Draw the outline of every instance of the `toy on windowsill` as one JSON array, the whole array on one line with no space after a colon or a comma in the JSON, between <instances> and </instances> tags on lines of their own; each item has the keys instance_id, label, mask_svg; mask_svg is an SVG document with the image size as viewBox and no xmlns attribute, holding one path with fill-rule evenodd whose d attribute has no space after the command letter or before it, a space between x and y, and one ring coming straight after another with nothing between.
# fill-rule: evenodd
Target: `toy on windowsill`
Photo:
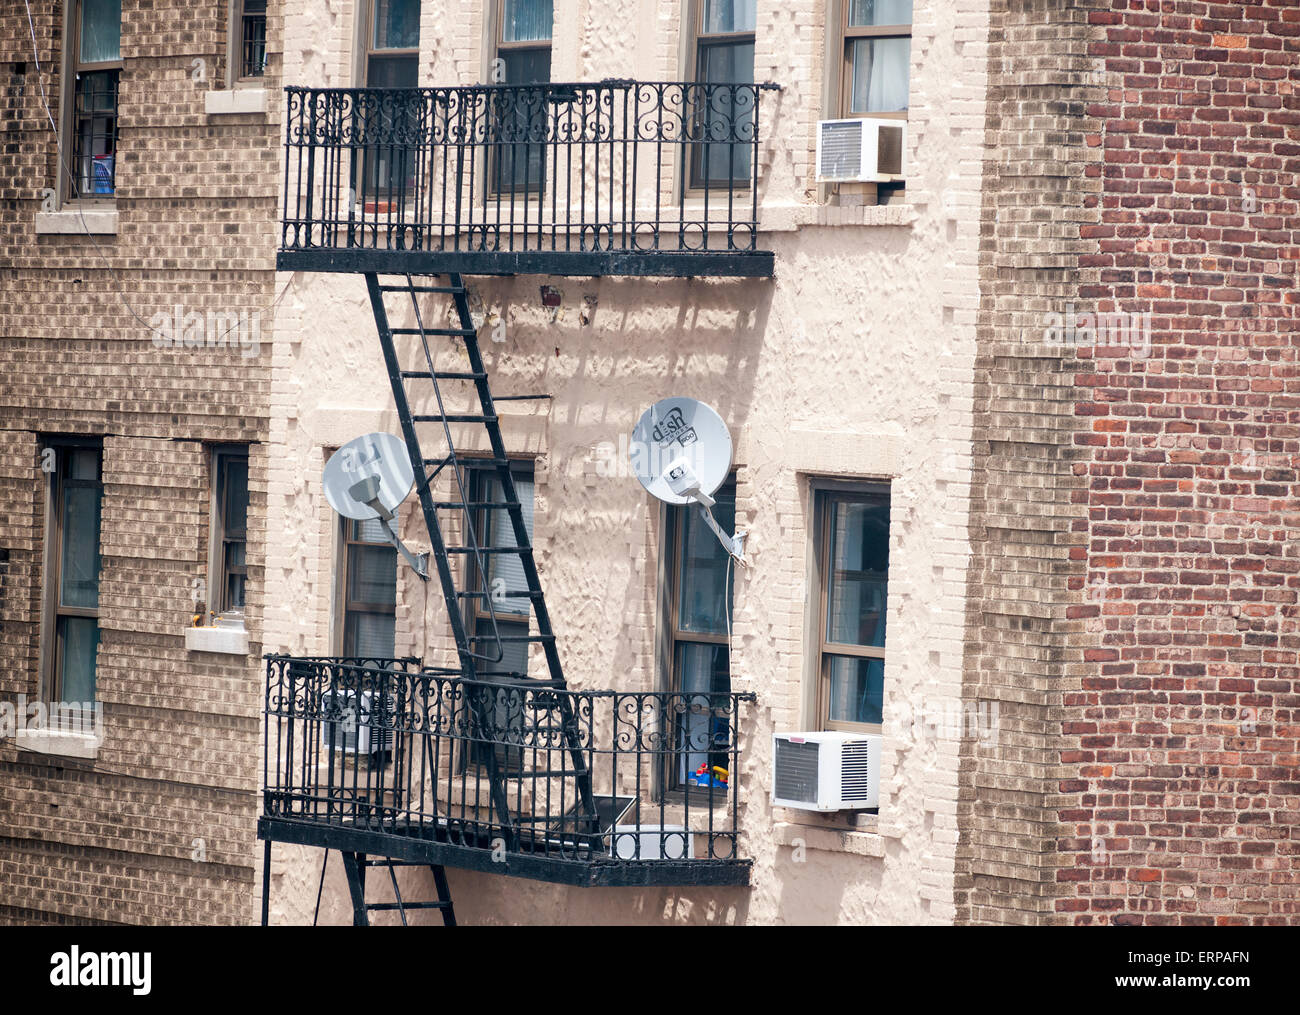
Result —
<instances>
[{"instance_id":1,"label":"toy on windowsill","mask_svg":"<svg viewBox=\"0 0 1300 1015\"><path fill-rule=\"evenodd\" d=\"M703 787L716 786L724 789L728 788L729 772L726 768L719 766L713 766L711 770L707 762L704 762L688 780L690 785Z\"/></svg>"}]
</instances>

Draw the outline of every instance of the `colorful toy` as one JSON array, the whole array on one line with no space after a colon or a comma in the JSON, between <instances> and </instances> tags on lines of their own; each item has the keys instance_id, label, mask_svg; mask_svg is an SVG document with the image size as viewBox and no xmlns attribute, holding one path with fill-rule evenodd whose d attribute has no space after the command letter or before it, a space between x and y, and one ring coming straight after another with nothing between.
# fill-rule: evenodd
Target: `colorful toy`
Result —
<instances>
[{"instance_id":1,"label":"colorful toy","mask_svg":"<svg viewBox=\"0 0 1300 1015\"><path fill-rule=\"evenodd\" d=\"M687 781L692 785L705 787L714 786L728 788L729 772L726 768L719 766L710 767L706 760Z\"/></svg>"}]
</instances>

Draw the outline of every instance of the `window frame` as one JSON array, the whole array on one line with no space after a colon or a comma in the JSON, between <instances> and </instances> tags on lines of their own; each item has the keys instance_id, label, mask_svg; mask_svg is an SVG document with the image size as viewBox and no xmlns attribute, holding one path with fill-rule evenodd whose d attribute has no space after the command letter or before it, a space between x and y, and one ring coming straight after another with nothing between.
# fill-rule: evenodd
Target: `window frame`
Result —
<instances>
[{"instance_id":1,"label":"window frame","mask_svg":"<svg viewBox=\"0 0 1300 1015\"><path fill-rule=\"evenodd\" d=\"M742 45L747 43L756 48L757 17L754 30L745 32L705 33L704 28L708 0L691 0L688 53L690 57L691 83L703 83L703 59L706 50L731 45ZM701 154L707 142L697 142L691 145L685 169L685 185L687 194L701 194L708 190L728 190L734 193L748 193L751 188L754 166L743 177L727 180L720 178L710 185L704 180ZM696 113L691 111L690 116L695 117Z\"/></svg>"},{"instance_id":2,"label":"window frame","mask_svg":"<svg viewBox=\"0 0 1300 1015\"><path fill-rule=\"evenodd\" d=\"M357 614L392 617L396 642L396 588L401 575L397 549L387 540L379 542L352 537L352 531L361 523L339 515L339 564L336 571L338 584L337 589L338 614L337 643L340 657L368 658L349 648L349 616ZM394 563L394 600L392 604L370 602L351 599L352 576L355 559L354 547L367 548L385 548L392 551Z\"/></svg>"},{"instance_id":3,"label":"window frame","mask_svg":"<svg viewBox=\"0 0 1300 1015\"><path fill-rule=\"evenodd\" d=\"M230 0L228 31L227 85L231 87L260 86L265 80L265 65L268 57L267 38L269 15L269 0L263 0L265 6L262 12L263 27L262 50L262 71L256 74L244 74L246 40L245 33L247 14L245 7L247 0Z\"/></svg>"},{"instance_id":4,"label":"window frame","mask_svg":"<svg viewBox=\"0 0 1300 1015\"><path fill-rule=\"evenodd\" d=\"M101 519L96 555L99 563L96 569L96 584L102 580L102 515L104 482L102 437L44 437L40 443L41 449L54 449L56 463L46 482L46 508L42 586L40 697L46 704L63 701L62 671L63 639L59 629L61 618L69 617L95 620L98 641L100 611L98 600L95 608L64 606L62 602L64 531L64 491L69 481L81 486L93 486L99 490ZM72 480L64 474L70 451L91 450L96 453L98 478L94 483L84 480ZM98 699L97 664L96 658L95 688Z\"/></svg>"},{"instance_id":5,"label":"window frame","mask_svg":"<svg viewBox=\"0 0 1300 1015\"><path fill-rule=\"evenodd\" d=\"M119 54L116 60L87 62L81 61L81 25L85 0L75 0L65 5L64 41L61 71L59 161L57 200L61 203L82 202L115 202L118 186L118 164L120 129L120 101L121 73L124 67L121 51L119 20ZM90 193L79 193L79 140L77 100L79 79L83 74L114 73L114 99L112 113L113 158L112 191L108 193L96 193L93 189L93 170Z\"/></svg>"},{"instance_id":6,"label":"window frame","mask_svg":"<svg viewBox=\"0 0 1300 1015\"><path fill-rule=\"evenodd\" d=\"M671 694L684 694L678 649L681 644L721 645L726 648L729 674L732 648L730 635L682 631L680 627L681 574L686 541L686 525L690 512L699 510L695 505L666 505L665 531L667 536L665 558L668 572L664 575L667 589L664 603L667 614L662 645L667 691ZM678 760L682 752L675 743L670 751L665 752L663 771L657 774L664 794L682 794L687 791L686 785L678 779ZM717 500L729 495L734 506L737 499L737 477L733 471L713 495ZM728 580L724 580L724 609L729 609L734 618L735 572L727 572ZM724 793L719 800L724 803L728 798ZM726 693L732 693L730 685Z\"/></svg>"},{"instance_id":7,"label":"window frame","mask_svg":"<svg viewBox=\"0 0 1300 1015\"><path fill-rule=\"evenodd\" d=\"M888 112L852 112L853 61L850 54L854 42L860 39L913 38L914 22L901 25L851 26L849 21L853 0L839 0L839 32L838 63L839 67L838 102L838 118L844 119L865 118L876 118L908 120L910 109ZM910 99L911 67L909 62L908 73L909 103Z\"/></svg>"},{"instance_id":8,"label":"window frame","mask_svg":"<svg viewBox=\"0 0 1300 1015\"><path fill-rule=\"evenodd\" d=\"M246 475L251 478L249 445L217 445L212 448L210 472L209 565L207 608L209 614L218 618L243 622L246 612L248 577L247 551L248 545L247 514L242 537L231 538L225 527L225 508L227 491L222 482L223 476L222 466L224 461L234 458L244 458ZM238 608L226 607L227 577L238 574L243 576L245 585L245 605ZM241 567L226 569L226 548L229 543L243 542L245 549L245 563Z\"/></svg>"},{"instance_id":9,"label":"window frame","mask_svg":"<svg viewBox=\"0 0 1300 1015\"><path fill-rule=\"evenodd\" d=\"M892 531L892 489L890 483L881 481L843 482L815 480L810 485L814 526L814 564L818 603L813 613L817 627L812 643L812 668L815 679L815 728L819 730L877 734L883 732L883 713L881 723L859 723L830 719L830 662L836 658L880 659L888 673L888 627L884 646L864 646L830 641L826 635L830 597L832 517L835 503L884 503L890 506ZM886 616L888 609L888 574L887 570L885 605Z\"/></svg>"},{"instance_id":10,"label":"window frame","mask_svg":"<svg viewBox=\"0 0 1300 1015\"><path fill-rule=\"evenodd\" d=\"M410 59L414 64L418 82L420 47L419 43L414 47L380 48L375 46L377 7L376 0L364 0L356 6L360 12L359 65L358 70L361 87L379 87L370 85L370 61L377 56L384 59ZM422 4L417 3L417 24L422 15Z\"/></svg>"}]
</instances>

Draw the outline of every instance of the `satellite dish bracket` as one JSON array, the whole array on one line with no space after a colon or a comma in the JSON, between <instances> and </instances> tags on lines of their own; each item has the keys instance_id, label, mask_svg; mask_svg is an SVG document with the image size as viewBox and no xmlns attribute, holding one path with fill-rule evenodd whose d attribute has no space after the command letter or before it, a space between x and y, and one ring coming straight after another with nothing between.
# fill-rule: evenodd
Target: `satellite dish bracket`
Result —
<instances>
[{"instance_id":1,"label":"satellite dish bracket","mask_svg":"<svg viewBox=\"0 0 1300 1015\"><path fill-rule=\"evenodd\" d=\"M380 521L389 540L419 577L425 581L429 581L428 565L429 553L413 554L400 540L391 525L391 515L389 519L381 517Z\"/></svg>"},{"instance_id":2,"label":"satellite dish bracket","mask_svg":"<svg viewBox=\"0 0 1300 1015\"><path fill-rule=\"evenodd\" d=\"M737 563L743 566L747 566L744 556L745 531L739 530L732 536L727 535L712 515L710 506L697 499L697 505L706 523L716 535L724 547Z\"/></svg>"}]
</instances>

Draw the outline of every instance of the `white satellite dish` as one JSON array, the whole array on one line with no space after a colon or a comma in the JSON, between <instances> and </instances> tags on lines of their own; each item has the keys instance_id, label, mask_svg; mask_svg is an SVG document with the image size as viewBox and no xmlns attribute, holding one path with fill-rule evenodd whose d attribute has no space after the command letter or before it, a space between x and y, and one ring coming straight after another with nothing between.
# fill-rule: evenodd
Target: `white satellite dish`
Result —
<instances>
[{"instance_id":1,"label":"white satellite dish","mask_svg":"<svg viewBox=\"0 0 1300 1015\"><path fill-rule=\"evenodd\" d=\"M719 527L710 510L715 502L712 495L726 482L732 463L732 441L726 424L713 408L693 398L671 397L657 402L644 412L633 432L629 452L632 468L643 487L659 500L676 505L695 504L730 554L743 565L744 532L729 536Z\"/></svg>"},{"instance_id":2,"label":"white satellite dish","mask_svg":"<svg viewBox=\"0 0 1300 1015\"><path fill-rule=\"evenodd\" d=\"M331 456L323 472L322 483L326 498L335 511L347 518L360 521L379 520L389 539L422 578L427 579L427 553L416 557L400 542L392 525L397 508L408 496L414 484L414 471L406 444L398 437L385 433L372 433L351 440Z\"/></svg>"}]
</instances>

